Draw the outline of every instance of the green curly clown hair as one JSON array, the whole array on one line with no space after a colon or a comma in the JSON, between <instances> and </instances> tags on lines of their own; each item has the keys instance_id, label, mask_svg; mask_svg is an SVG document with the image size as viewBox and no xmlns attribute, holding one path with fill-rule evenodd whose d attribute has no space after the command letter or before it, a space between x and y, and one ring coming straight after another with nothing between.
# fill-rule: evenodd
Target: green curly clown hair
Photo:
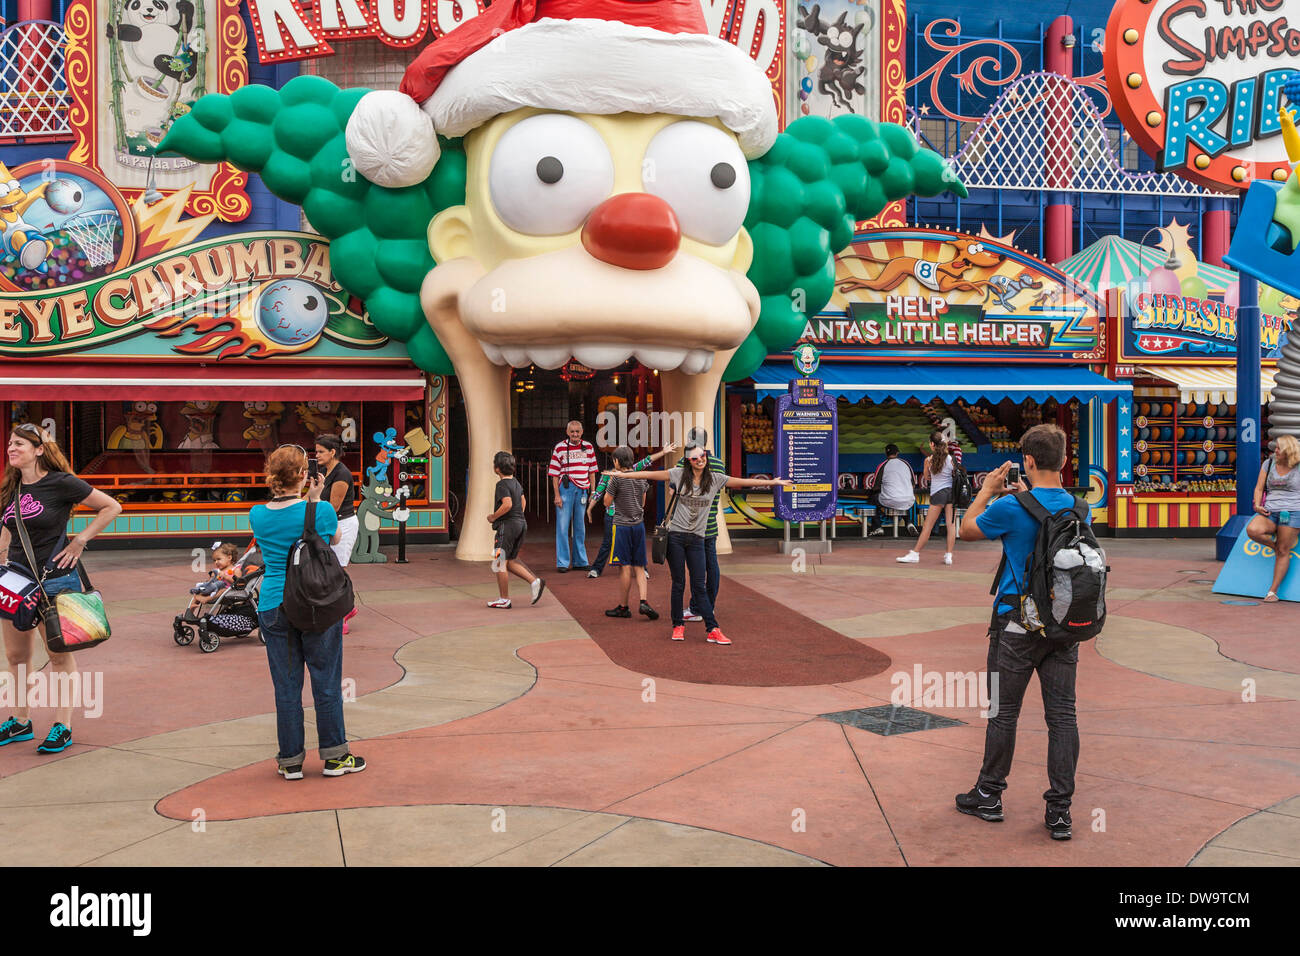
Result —
<instances>
[{"instance_id":1,"label":"green curly clown hair","mask_svg":"<svg viewBox=\"0 0 1300 956\"><path fill-rule=\"evenodd\" d=\"M462 141L439 138L442 155L424 183L399 189L376 185L355 172L347 152L344 132L350 115L368 89L340 89L324 78L304 75L292 79L279 90L253 84L227 95L207 94L174 124L159 149L202 163L228 162L245 171L258 173L274 196L301 206L312 226L331 241L331 266L338 283L363 301L378 332L404 343L415 366L434 374L453 374L451 360L425 319L418 297L422 281L434 264L427 242L427 225L440 210L465 202L466 159ZM912 195L967 194L938 154L920 147L908 129L844 115L833 120L807 116L791 123L765 155L749 162L752 198L745 223L756 251L748 275L762 298L761 318L725 370L725 381L747 378L771 352L789 349L802 334L804 323L830 301L835 277L835 254L849 245L857 222L876 216L889 203Z\"/></svg>"}]
</instances>

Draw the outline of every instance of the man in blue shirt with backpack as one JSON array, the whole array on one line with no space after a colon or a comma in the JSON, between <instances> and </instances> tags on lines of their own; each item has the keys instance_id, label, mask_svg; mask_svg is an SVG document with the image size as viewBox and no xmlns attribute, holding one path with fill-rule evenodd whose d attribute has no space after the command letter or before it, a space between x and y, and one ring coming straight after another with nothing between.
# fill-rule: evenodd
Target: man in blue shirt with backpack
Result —
<instances>
[{"instance_id":1,"label":"man in blue shirt with backpack","mask_svg":"<svg viewBox=\"0 0 1300 956\"><path fill-rule=\"evenodd\" d=\"M1022 480L1009 485L1010 461L989 474L962 520L962 540L1000 540L1004 554L997 581L987 663L991 694L998 698L987 724L983 764L975 788L955 798L958 810L994 822L1004 819L1001 797L1012 762L1020 707L1031 676L1037 670L1049 733L1047 765L1050 788L1043 794L1047 804L1045 824L1054 840L1071 838L1070 807L1079 752L1075 699L1078 640L1058 639L1061 626L1054 621L1033 633L1024 624L1035 620L1038 605L1021 597L1035 594L1035 584L1029 580L1040 550L1040 530L1044 524L1077 521L1074 538L1059 543L1061 552L1082 549L1087 558L1069 556L1094 584L1100 574L1100 595L1090 594L1100 613L1080 623L1080 634L1090 638L1104 619L1104 555L1096 558L1085 542L1092 541L1086 509L1061 485L1060 472L1065 462L1067 438L1059 427L1044 424L1027 430L1020 442L1026 476L1033 485L1030 492ZM1037 518L1026 509L1035 503L1011 492L1028 492L1051 518ZM1055 561L1055 567L1066 567L1068 561ZM1044 615L1050 619L1053 608L1044 608Z\"/></svg>"}]
</instances>

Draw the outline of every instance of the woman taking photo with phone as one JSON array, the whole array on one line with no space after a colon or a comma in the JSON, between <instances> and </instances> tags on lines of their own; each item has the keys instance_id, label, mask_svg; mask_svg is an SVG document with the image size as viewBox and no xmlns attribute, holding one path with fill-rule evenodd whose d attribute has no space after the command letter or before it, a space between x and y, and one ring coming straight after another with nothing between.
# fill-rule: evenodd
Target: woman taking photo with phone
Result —
<instances>
[{"instance_id":1,"label":"woman taking photo with phone","mask_svg":"<svg viewBox=\"0 0 1300 956\"><path fill-rule=\"evenodd\" d=\"M305 451L297 445L281 446L268 457L265 469L271 500L250 509L250 524L266 565L259 596L259 624L265 643L275 696L279 750L277 756L278 772L288 780L302 779L305 756L304 715L302 704L304 666L310 675L320 756L324 762L323 775L338 776L365 770L365 759L350 753L345 732L342 693L342 621L319 633L303 633L289 621L282 607L288 556L305 529L307 501L315 502L315 530L330 545L339 543L338 518L332 506L320 498L325 479L318 474L308 482L308 463ZM306 483L306 500L301 498Z\"/></svg>"},{"instance_id":2,"label":"woman taking photo with phone","mask_svg":"<svg viewBox=\"0 0 1300 956\"><path fill-rule=\"evenodd\" d=\"M1247 527L1248 535L1257 542L1275 550L1274 578L1265 600L1270 604L1279 600L1277 593L1289 569L1292 553L1300 536L1300 444L1294 436L1281 436L1276 441L1276 448L1269 462L1261 469L1253 498L1256 514Z\"/></svg>"},{"instance_id":3,"label":"woman taking photo with phone","mask_svg":"<svg viewBox=\"0 0 1300 956\"><path fill-rule=\"evenodd\" d=\"M701 446L688 446L685 453L685 464L663 471L605 472L620 478L668 481L674 492L668 519L667 561L672 576L671 609L673 626L671 640L685 641L683 601L688 569L690 576L692 609L703 618L708 642L728 646L733 642L721 632L708 596L705 551L705 537L709 517L723 488L747 488L790 485L787 479L743 479L709 471L708 452Z\"/></svg>"},{"instance_id":4,"label":"woman taking photo with phone","mask_svg":"<svg viewBox=\"0 0 1300 956\"><path fill-rule=\"evenodd\" d=\"M84 590L78 564L88 542L110 524L123 509L119 502L76 476L52 437L37 425L23 424L14 427L7 446L7 463L0 484L0 562L35 580L42 580L43 591L51 600L59 593ZM3 637L9 668L16 675L31 669L33 629L19 631L12 620L3 621ZM72 700L57 702L56 720L43 743L36 748L39 753L58 753L72 744L71 724ZM19 706L0 726L0 745L35 739L27 706ZM66 533L71 512L79 505L98 512L88 526L69 539ZM75 674L77 669L73 653L49 654L51 673ZM18 525L21 518L33 555L27 556ZM43 640L46 628L36 619ZM71 686L67 679L60 686Z\"/></svg>"},{"instance_id":5,"label":"woman taking photo with phone","mask_svg":"<svg viewBox=\"0 0 1300 956\"><path fill-rule=\"evenodd\" d=\"M942 430L934 430L929 439L931 451L925 462L921 482L930 486L930 500L921 532L915 545L904 555L895 559L900 563L919 563L920 552L924 547L940 515L945 514L947 550L944 556L944 564L952 565L957 528L954 518L953 491L954 460L949 448L948 440Z\"/></svg>"}]
</instances>

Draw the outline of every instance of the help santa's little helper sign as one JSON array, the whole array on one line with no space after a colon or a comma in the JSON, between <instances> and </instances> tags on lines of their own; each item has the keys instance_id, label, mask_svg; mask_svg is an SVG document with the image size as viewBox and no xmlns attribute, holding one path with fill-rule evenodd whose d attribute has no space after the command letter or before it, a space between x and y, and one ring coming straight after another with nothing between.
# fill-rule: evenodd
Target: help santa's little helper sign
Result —
<instances>
[{"instance_id":1,"label":"help santa's little helper sign","mask_svg":"<svg viewBox=\"0 0 1300 956\"><path fill-rule=\"evenodd\" d=\"M1159 170L1174 172L1212 188L1243 190L1253 179L1285 180L1290 172L1278 117L1284 82L1300 68L1300 0L1118 0L1106 29L1105 76L1117 111L1131 135L1155 159Z\"/></svg>"}]
</instances>

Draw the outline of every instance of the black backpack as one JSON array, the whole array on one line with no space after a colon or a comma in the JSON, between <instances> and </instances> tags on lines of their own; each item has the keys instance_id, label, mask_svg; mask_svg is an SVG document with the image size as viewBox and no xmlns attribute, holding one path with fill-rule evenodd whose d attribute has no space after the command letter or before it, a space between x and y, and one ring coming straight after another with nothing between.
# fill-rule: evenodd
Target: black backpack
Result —
<instances>
[{"instance_id":1,"label":"black backpack","mask_svg":"<svg viewBox=\"0 0 1300 956\"><path fill-rule=\"evenodd\" d=\"M290 549L287 562L282 604L286 618L296 628L305 633L320 633L342 620L355 606L352 582L328 544L315 530L315 502L308 500L303 534Z\"/></svg>"},{"instance_id":2,"label":"black backpack","mask_svg":"<svg viewBox=\"0 0 1300 956\"><path fill-rule=\"evenodd\" d=\"M968 508L974 496L973 486L967 470L961 464L954 464L952 487L953 503L955 508L960 509Z\"/></svg>"},{"instance_id":3,"label":"black backpack","mask_svg":"<svg viewBox=\"0 0 1300 956\"><path fill-rule=\"evenodd\" d=\"M1052 641L1077 642L1093 638L1103 629L1106 615L1105 593L1109 569L1106 558L1088 522L1088 505L1076 499L1072 507L1051 514L1030 491L1015 494L1015 500L1041 524L1035 547L1023 569L1013 570L1013 578L1020 589L1018 621L1026 631ZM996 595L1006 561L1005 554L992 589Z\"/></svg>"}]
</instances>

